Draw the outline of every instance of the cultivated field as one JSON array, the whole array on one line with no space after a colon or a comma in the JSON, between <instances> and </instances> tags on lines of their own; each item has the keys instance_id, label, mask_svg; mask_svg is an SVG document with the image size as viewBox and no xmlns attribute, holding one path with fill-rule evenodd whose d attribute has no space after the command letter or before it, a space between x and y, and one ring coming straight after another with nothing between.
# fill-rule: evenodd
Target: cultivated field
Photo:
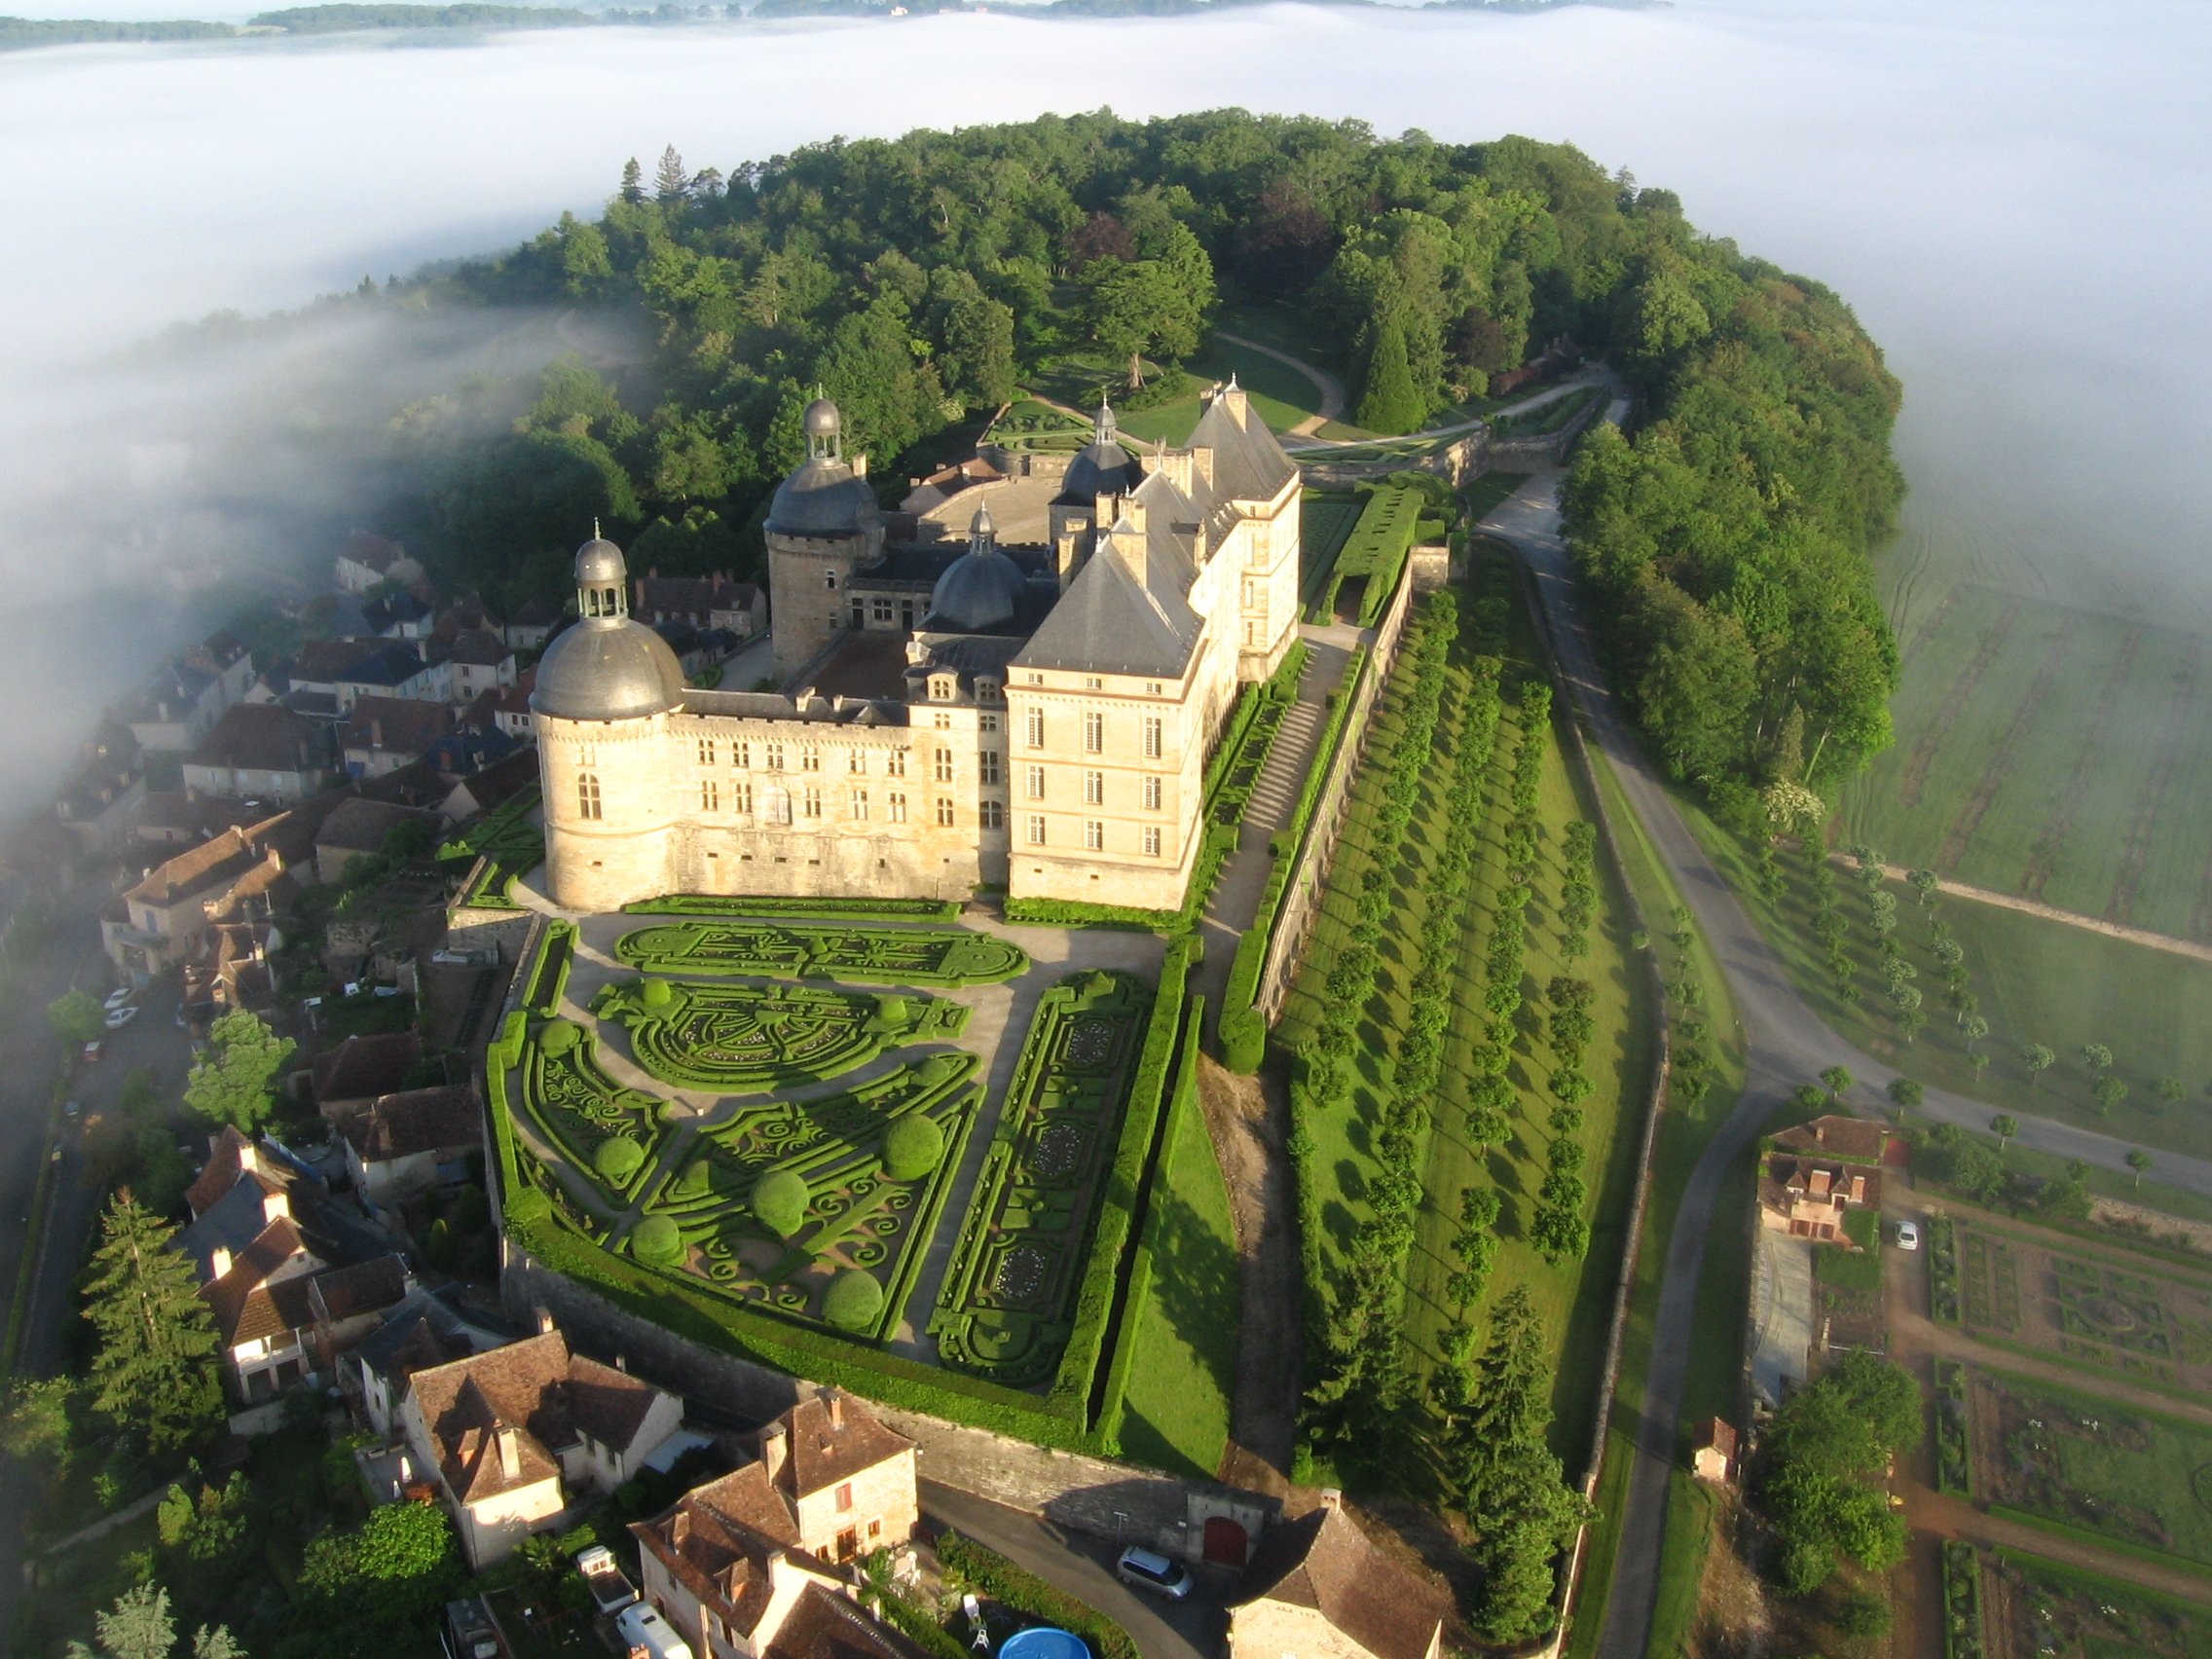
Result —
<instances>
[{"instance_id":1,"label":"cultivated field","mask_svg":"<svg viewBox=\"0 0 2212 1659\"><path fill-rule=\"evenodd\" d=\"M1893 707L1898 741L1847 791L1840 839L1872 844L1895 863L1933 867L1949 877L2089 915L2181 937L2212 940L2212 661L2201 634L1962 582L1922 605L1900 629L1902 682Z\"/></svg>"}]
</instances>

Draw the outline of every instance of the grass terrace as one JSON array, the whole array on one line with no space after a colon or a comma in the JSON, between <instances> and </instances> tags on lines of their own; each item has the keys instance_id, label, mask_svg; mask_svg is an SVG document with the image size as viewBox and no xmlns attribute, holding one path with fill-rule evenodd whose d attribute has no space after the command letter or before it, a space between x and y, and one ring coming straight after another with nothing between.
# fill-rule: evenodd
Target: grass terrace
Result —
<instances>
[{"instance_id":1,"label":"grass terrace","mask_svg":"<svg viewBox=\"0 0 2212 1659\"><path fill-rule=\"evenodd\" d=\"M533 820L539 804L539 792L534 785L439 846L437 856L441 864L460 863L472 876L456 902L465 908L520 909L512 895L513 882L544 861L544 836Z\"/></svg>"}]
</instances>

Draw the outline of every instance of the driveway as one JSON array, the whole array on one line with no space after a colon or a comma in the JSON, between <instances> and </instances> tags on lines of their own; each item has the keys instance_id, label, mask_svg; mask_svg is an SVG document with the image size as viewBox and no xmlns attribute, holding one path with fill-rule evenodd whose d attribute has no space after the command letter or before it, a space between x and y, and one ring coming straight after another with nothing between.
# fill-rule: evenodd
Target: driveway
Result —
<instances>
[{"instance_id":1,"label":"driveway","mask_svg":"<svg viewBox=\"0 0 2212 1659\"><path fill-rule=\"evenodd\" d=\"M1178 1603L1135 1591L1116 1577L1112 1569L1121 1548L1115 1543L1063 1530L1038 1518L924 1481L919 1488L924 1518L977 1540L1124 1626L1144 1659L1219 1659L1227 1628L1226 1611L1203 1580L1186 1601Z\"/></svg>"}]
</instances>

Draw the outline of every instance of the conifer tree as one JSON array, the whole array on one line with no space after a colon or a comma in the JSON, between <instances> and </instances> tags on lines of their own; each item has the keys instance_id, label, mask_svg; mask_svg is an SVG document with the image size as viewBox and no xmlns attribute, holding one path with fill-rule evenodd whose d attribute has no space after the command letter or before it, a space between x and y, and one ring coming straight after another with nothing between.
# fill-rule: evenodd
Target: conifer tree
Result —
<instances>
[{"instance_id":1,"label":"conifer tree","mask_svg":"<svg viewBox=\"0 0 2212 1659\"><path fill-rule=\"evenodd\" d=\"M145 1210L127 1190L118 1193L102 1219L102 1239L86 1276L86 1315L99 1335L99 1349L92 1362L93 1407L126 1430L140 1435L151 1452L165 1452L183 1446L219 1420L221 1401L215 1359L217 1341L209 1309L194 1285L189 1261L173 1247L175 1231Z\"/></svg>"},{"instance_id":2,"label":"conifer tree","mask_svg":"<svg viewBox=\"0 0 2212 1659\"><path fill-rule=\"evenodd\" d=\"M681 156L672 144L665 147L656 168L655 188L658 199L665 205L684 200L688 190L688 178Z\"/></svg>"},{"instance_id":3,"label":"conifer tree","mask_svg":"<svg viewBox=\"0 0 2212 1659\"><path fill-rule=\"evenodd\" d=\"M1391 434L1408 432L1419 426L1425 414L1413 383L1402 326L1393 319L1380 324L1370 357L1366 382L1356 415L1357 424L1370 431Z\"/></svg>"},{"instance_id":4,"label":"conifer tree","mask_svg":"<svg viewBox=\"0 0 2212 1659\"><path fill-rule=\"evenodd\" d=\"M620 199L624 202L634 204L644 202L642 166L634 156L626 162L621 174Z\"/></svg>"}]
</instances>

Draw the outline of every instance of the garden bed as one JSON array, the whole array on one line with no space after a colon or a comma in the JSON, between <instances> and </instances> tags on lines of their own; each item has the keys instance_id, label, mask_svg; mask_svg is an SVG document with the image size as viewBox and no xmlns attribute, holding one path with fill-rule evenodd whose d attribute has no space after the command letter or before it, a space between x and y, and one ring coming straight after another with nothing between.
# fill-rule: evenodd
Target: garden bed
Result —
<instances>
[{"instance_id":1,"label":"garden bed","mask_svg":"<svg viewBox=\"0 0 2212 1659\"><path fill-rule=\"evenodd\" d=\"M639 1065L671 1086L729 1092L831 1078L874 1059L887 1049L958 1037L970 1012L961 1004L921 996L879 996L812 986L749 986L650 978L605 986L594 1001L592 1013L626 1026Z\"/></svg>"},{"instance_id":2,"label":"garden bed","mask_svg":"<svg viewBox=\"0 0 2212 1659\"><path fill-rule=\"evenodd\" d=\"M1989 1560L1988 1568L2004 1593L1997 1600L2004 1610L2003 1626L1991 1629L1992 1652L2009 1655L2081 1655L2092 1659L2212 1659L2212 1609L2023 1553L1999 1549Z\"/></svg>"},{"instance_id":3,"label":"garden bed","mask_svg":"<svg viewBox=\"0 0 2212 1659\"><path fill-rule=\"evenodd\" d=\"M859 926L817 926L735 919L672 921L629 932L617 940L613 954L625 965L647 973L724 975L848 979L895 984L961 985L994 983L1017 977L1029 968L1028 956L1014 944L988 935L962 930L898 929Z\"/></svg>"},{"instance_id":4,"label":"garden bed","mask_svg":"<svg viewBox=\"0 0 2212 1659\"><path fill-rule=\"evenodd\" d=\"M439 863L463 863L468 866L464 887L455 902L459 907L520 909L512 895L514 881L544 862L543 831L532 821L539 805L539 791L532 786L438 848Z\"/></svg>"}]
</instances>

